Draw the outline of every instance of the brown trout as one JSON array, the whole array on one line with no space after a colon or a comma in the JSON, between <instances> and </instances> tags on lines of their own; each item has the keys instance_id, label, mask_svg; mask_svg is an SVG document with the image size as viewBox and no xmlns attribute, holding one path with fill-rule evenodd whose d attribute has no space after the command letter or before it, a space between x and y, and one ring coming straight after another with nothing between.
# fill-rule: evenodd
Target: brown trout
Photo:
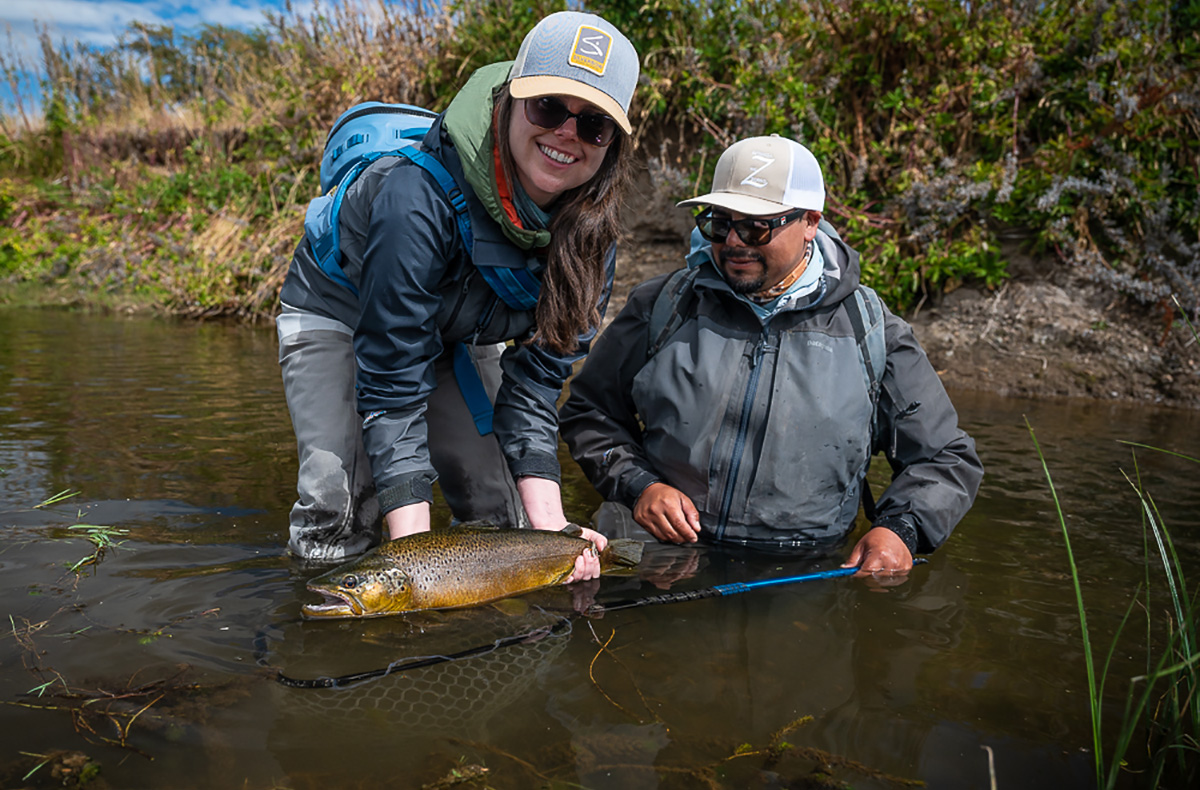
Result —
<instances>
[{"instance_id":1,"label":"brown trout","mask_svg":"<svg viewBox=\"0 0 1200 790\"><path fill-rule=\"evenodd\" d=\"M309 581L307 589L325 596L323 603L303 605L302 612L308 618L366 618L424 610L465 607L485 603L561 583L573 571L576 558L594 544L578 536L579 528L572 525L560 532L525 529L505 529L470 527L449 527L390 540L356 559ZM638 564L644 545L636 540L611 540L600 556L602 572Z\"/></svg>"}]
</instances>

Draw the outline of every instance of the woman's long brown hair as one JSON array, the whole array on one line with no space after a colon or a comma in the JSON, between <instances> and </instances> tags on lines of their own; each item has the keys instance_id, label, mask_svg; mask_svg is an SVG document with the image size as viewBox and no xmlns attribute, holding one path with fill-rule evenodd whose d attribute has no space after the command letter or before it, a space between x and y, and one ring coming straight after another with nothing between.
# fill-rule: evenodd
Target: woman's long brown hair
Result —
<instances>
[{"instance_id":1,"label":"woman's long brown hair","mask_svg":"<svg viewBox=\"0 0 1200 790\"><path fill-rule=\"evenodd\" d=\"M564 193L560 198L549 228L551 236L536 312L536 331L531 340L557 353L564 354L577 350L579 335L600 324L598 305L606 283L605 260L608 252L621 234L620 220L621 198L630 176L631 140L619 132L607 148L604 160L597 172L588 182ZM495 89L494 100L497 109L494 126L505 178L510 185L517 184L515 166L508 141L508 129L515 103L506 84Z\"/></svg>"}]
</instances>

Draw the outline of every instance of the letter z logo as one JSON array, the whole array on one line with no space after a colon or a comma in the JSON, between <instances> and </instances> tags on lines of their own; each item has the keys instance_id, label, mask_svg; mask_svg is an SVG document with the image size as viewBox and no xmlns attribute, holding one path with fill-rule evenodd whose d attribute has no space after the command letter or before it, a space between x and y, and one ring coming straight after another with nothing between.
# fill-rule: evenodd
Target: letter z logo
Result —
<instances>
[{"instance_id":1,"label":"letter z logo","mask_svg":"<svg viewBox=\"0 0 1200 790\"><path fill-rule=\"evenodd\" d=\"M759 152L754 152L751 157L754 161L763 163L741 181L741 185L747 185L762 189L768 186L770 182L765 178L759 177L758 174L772 165L775 161L775 157L765 153Z\"/></svg>"},{"instance_id":2,"label":"letter z logo","mask_svg":"<svg viewBox=\"0 0 1200 790\"><path fill-rule=\"evenodd\" d=\"M604 31L582 24L578 29L569 58L571 64L588 70L600 76L604 75L612 44L612 37Z\"/></svg>"}]
</instances>

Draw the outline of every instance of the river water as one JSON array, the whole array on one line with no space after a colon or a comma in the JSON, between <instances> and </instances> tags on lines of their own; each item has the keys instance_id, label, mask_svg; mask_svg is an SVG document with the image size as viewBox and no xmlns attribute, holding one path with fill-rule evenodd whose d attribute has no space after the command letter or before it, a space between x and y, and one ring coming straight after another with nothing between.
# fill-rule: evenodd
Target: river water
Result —
<instances>
[{"instance_id":1,"label":"river water","mask_svg":"<svg viewBox=\"0 0 1200 790\"><path fill-rule=\"evenodd\" d=\"M614 611L594 620L571 615L572 591L547 590L503 611L491 608L424 618L309 623L299 618L306 579L320 571L283 555L297 462L270 329L55 312L0 309L0 584L7 616L0 645L0 787L54 783L44 756L64 750L90 756L112 788L247 788L414 787L479 771L475 786L624 788L789 787L821 770L858 788L899 787L892 779L922 780L929 788L988 788L990 747L999 788L1092 787L1088 698L1079 625L1056 510L1025 421L1036 431L1066 512L1100 660L1144 571L1141 511L1124 474L1140 473L1195 580L1200 548L1200 493L1194 464L1121 444L1125 440L1197 455L1200 417L1193 413L1097 402L1011 400L980 393L952 393L988 471L976 505L948 543L897 587L843 578L768 588L728 597ZM594 596L610 601L834 568L839 560L801 561L652 546L641 577L604 578ZM340 676L487 644L526 632L523 643L338 689L291 689L274 678ZM1145 670L1145 624L1139 620L1116 653L1107 695L1109 724L1116 725L1130 677ZM567 466L568 516L586 523L599 501L588 485ZM1151 608L1159 625L1165 616L1158 597Z\"/></svg>"}]
</instances>

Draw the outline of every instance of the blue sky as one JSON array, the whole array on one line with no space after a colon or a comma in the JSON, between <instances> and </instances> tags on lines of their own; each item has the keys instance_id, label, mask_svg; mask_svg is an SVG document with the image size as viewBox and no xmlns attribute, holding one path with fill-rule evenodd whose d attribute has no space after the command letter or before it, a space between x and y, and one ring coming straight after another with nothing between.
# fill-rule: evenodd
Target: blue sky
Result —
<instances>
[{"instance_id":1,"label":"blue sky","mask_svg":"<svg viewBox=\"0 0 1200 790\"><path fill-rule=\"evenodd\" d=\"M15 39L25 38L31 46L36 46L35 21L48 26L57 39L64 38L99 46L111 44L119 33L131 22L138 21L187 27L197 27L204 24L220 24L232 27L247 28L263 24L265 10L279 11L285 6L283 0L212 0L196 2L183 2L179 0L3 0L0 4L0 25L11 25ZM310 4L302 0L297 6L303 7Z\"/></svg>"},{"instance_id":2,"label":"blue sky","mask_svg":"<svg viewBox=\"0 0 1200 790\"><path fill-rule=\"evenodd\" d=\"M170 24L182 29L194 29L206 24L215 24L244 29L264 25L266 11L282 11L285 0L93 0L0 0L0 47L11 60L19 56L24 64L39 72L41 67L36 25L47 27L55 41L78 41L90 46L104 47L113 44L118 36L133 20L157 24ZM12 96L9 85L0 85L0 105L9 110ZM311 0L297 0L296 7L304 12L311 7Z\"/></svg>"}]
</instances>

